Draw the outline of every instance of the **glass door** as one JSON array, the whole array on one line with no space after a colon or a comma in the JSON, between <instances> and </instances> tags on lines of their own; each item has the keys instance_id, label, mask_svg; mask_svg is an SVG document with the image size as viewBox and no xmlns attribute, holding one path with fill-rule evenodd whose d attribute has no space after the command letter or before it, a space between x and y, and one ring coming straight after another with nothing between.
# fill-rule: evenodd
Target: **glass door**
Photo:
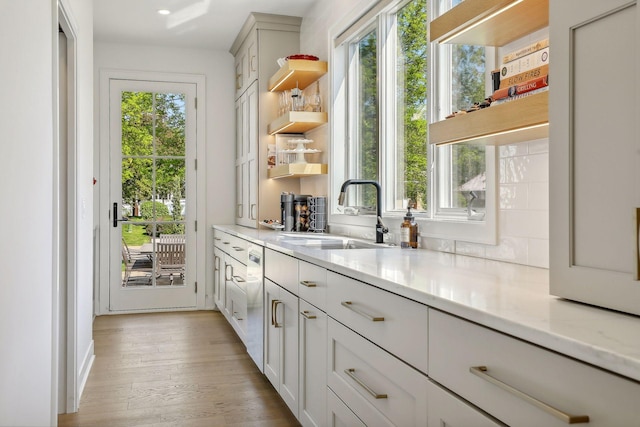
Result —
<instances>
[{"instance_id":1,"label":"glass door","mask_svg":"<svg viewBox=\"0 0 640 427\"><path fill-rule=\"evenodd\" d=\"M195 137L196 133L195 112L196 84L110 80L111 198L112 202L110 230L110 310L145 310L196 307L195 281Z\"/></svg>"}]
</instances>

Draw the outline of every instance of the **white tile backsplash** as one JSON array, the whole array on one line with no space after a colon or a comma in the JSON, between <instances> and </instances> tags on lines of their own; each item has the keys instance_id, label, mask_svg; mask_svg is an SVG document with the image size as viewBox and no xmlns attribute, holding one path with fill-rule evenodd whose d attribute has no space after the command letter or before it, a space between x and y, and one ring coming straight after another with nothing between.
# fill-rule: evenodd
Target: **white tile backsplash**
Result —
<instances>
[{"instance_id":1,"label":"white tile backsplash","mask_svg":"<svg viewBox=\"0 0 640 427\"><path fill-rule=\"evenodd\" d=\"M499 147L499 196L498 245L484 245L455 241L455 253L548 268L549 261L549 139L541 139L529 142Z\"/></svg>"}]
</instances>

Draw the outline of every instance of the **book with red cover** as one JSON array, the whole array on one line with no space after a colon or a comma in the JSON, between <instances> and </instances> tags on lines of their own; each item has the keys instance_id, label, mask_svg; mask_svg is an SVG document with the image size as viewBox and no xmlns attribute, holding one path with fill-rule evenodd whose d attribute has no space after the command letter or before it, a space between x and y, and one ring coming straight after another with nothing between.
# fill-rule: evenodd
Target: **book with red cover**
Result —
<instances>
[{"instance_id":1,"label":"book with red cover","mask_svg":"<svg viewBox=\"0 0 640 427\"><path fill-rule=\"evenodd\" d=\"M546 75L541 77L529 80L521 84L516 85L506 88L502 88L495 91L492 97L494 100L498 100L509 97L535 90L543 87L548 86L548 75Z\"/></svg>"}]
</instances>

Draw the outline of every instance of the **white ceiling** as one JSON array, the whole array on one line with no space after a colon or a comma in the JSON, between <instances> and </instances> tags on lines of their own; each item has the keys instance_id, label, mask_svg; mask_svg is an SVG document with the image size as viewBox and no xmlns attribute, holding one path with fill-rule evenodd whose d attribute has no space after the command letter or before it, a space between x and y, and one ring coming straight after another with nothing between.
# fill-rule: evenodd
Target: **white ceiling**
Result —
<instances>
[{"instance_id":1,"label":"white ceiling","mask_svg":"<svg viewBox=\"0 0 640 427\"><path fill-rule=\"evenodd\" d=\"M228 50L250 12L257 12L297 16L304 16L314 2L322 0L94 0L94 40L99 41L182 47L190 47ZM170 15L164 16L157 13L158 9L167 9L171 11Z\"/></svg>"}]
</instances>

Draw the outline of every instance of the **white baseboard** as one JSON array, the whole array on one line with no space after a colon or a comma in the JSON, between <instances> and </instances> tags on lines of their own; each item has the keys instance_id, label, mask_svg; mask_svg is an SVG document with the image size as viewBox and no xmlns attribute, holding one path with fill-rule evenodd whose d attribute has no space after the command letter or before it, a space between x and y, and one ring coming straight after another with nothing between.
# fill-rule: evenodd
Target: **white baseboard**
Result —
<instances>
[{"instance_id":1,"label":"white baseboard","mask_svg":"<svg viewBox=\"0 0 640 427\"><path fill-rule=\"evenodd\" d=\"M78 403L79 403L90 372L92 366L95 359L94 348L94 340L91 340L91 342L84 357L79 371L78 386L79 387L78 394Z\"/></svg>"}]
</instances>

